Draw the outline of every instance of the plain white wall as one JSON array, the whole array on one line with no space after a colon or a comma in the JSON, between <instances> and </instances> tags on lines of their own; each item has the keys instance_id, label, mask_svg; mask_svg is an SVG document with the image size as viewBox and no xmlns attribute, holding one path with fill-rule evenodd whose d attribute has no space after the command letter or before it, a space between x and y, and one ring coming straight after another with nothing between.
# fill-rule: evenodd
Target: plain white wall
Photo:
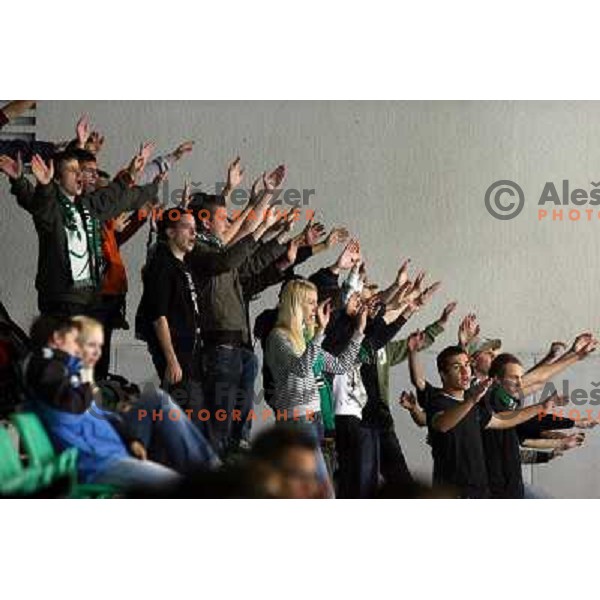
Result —
<instances>
[{"instance_id":1,"label":"plain white wall","mask_svg":"<svg viewBox=\"0 0 600 600\"><path fill-rule=\"evenodd\" d=\"M505 349L522 354L527 361L542 353L553 339L567 339L580 330L597 327L598 210L593 221L537 221L537 201L546 182L569 179L573 188L593 189L590 182L600 181L600 102L67 102L39 102L37 136L41 140L69 139L78 116L86 111L107 139L99 164L111 173L127 162L142 140L155 139L161 152L173 149L182 139L196 140L194 155L181 161L170 178L170 188L180 187L186 174L210 187L224 178L227 163L238 153L247 169L247 183L264 169L284 162L289 168L287 187L316 189L311 206L327 224L344 224L359 236L372 278L382 283L391 280L401 259L407 256L444 284L431 306L410 324L410 330L434 320L447 300L459 300L459 314L475 310L486 333L503 337ZM4 179L0 183L0 296L14 319L27 327L36 310L35 278L37 243L30 217L16 206ZM553 494L568 497L600 495L593 441L590 446L534 471L533 479ZM492 218L483 204L486 188L499 179L515 180L525 192L525 206L520 216L505 222ZM126 333L118 336L116 351L120 371L140 381L153 376L144 351ZM404 413L398 411L397 424L410 464L419 472L429 475L430 463L423 432L415 431ZM140 270L144 254L145 233L141 233L123 248L131 288L128 299L131 324L140 296ZM578 387L589 388L598 363L595 358L577 372ZM397 367L394 377L395 391L406 385L406 366ZM253 313L274 303L275 291L270 291L253 307ZM318 257L302 271L307 274L335 257ZM455 340L456 317L437 347Z\"/></svg>"}]
</instances>

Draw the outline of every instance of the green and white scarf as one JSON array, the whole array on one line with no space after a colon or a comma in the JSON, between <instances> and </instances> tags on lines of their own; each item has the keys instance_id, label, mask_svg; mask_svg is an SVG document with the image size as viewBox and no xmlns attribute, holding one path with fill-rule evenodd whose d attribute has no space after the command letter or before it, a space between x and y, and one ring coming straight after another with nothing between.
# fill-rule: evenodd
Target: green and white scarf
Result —
<instances>
[{"instance_id":1,"label":"green and white scarf","mask_svg":"<svg viewBox=\"0 0 600 600\"><path fill-rule=\"evenodd\" d=\"M79 209L60 189L58 199L63 216L72 278L74 287L79 288L98 287L100 283L103 261L103 257L101 245L101 233L100 222L82 204Z\"/></svg>"}]
</instances>

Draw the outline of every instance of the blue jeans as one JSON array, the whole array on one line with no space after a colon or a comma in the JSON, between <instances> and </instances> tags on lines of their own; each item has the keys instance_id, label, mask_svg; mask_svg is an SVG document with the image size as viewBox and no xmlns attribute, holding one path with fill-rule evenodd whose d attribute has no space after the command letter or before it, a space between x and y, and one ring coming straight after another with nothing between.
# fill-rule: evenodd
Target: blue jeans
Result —
<instances>
[{"instance_id":1,"label":"blue jeans","mask_svg":"<svg viewBox=\"0 0 600 600\"><path fill-rule=\"evenodd\" d=\"M140 487L146 488L159 489L178 483L181 479L181 475L169 468L149 460L142 461L132 457L118 459L110 463L104 471L94 478L93 483L110 484L124 490Z\"/></svg>"},{"instance_id":2,"label":"blue jeans","mask_svg":"<svg viewBox=\"0 0 600 600\"><path fill-rule=\"evenodd\" d=\"M138 401L134 402L131 409L123 413L119 413L118 418L123 421L127 429L135 438L140 440L151 453L156 449L163 450L165 454L165 462L174 469L181 473L198 468L212 468L219 464L216 454L200 430L164 390L157 388L145 390Z\"/></svg>"},{"instance_id":3,"label":"blue jeans","mask_svg":"<svg viewBox=\"0 0 600 600\"><path fill-rule=\"evenodd\" d=\"M247 420L254 403L254 385L258 369L258 360L251 350L239 346L219 345L206 348L204 354L204 387L206 407L210 413L209 429L211 442L220 456L237 447L242 439L248 439L250 427ZM225 411L225 416L217 418L217 411Z\"/></svg>"}]
</instances>

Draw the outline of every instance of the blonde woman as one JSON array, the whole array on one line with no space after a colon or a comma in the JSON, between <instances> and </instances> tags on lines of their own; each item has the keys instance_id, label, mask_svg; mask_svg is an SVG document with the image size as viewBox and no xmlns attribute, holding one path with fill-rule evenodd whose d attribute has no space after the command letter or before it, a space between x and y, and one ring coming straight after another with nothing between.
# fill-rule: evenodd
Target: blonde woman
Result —
<instances>
[{"instance_id":1,"label":"blonde woman","mask_svg":"<svg viewBox=\"0 0 600 600\"><path fill-rule=\"evenodd\" d=\"M341 374L351 370L363 339L367 316L367 310L361 310L357 319L355 332L346 347L336 357L321 348L324 337L324 333L331 315L330 301L317 305L317 287L309 281L296 280L288 283L282 293L276 325L267 340L265 360L273 375L275 391L273 402L279 420L315 422L319 436L323 435L320 411L320 400L314 372L315 366L324 373Z\"/></svg>"},{"instance_id":2,"label":"blonde woman","mask_svg":"<svg viewBox=\"0 0 600 600\"><path fill-rule=\"evenodd\" d=\"M164 390L152 386L136 396L129 395L126 411L122 412L106 411L95 403L89 408L95 416L108 420L128 443L129 450L136 458L146 461L149 448L158 450L161 457L165 459L169 466L180 472L184 472L192 468L211 467L216 466L218 461L214 452L198 428ZM96 397L101 405L102 389L97 386L94 379L94 369L102 354L104 338L102 325L93 319L82 316L72 318L79 326L78 342L81 348L82 360L81 378L83 382L91 384L94 389ZM153 418L160 414L162 418Z\"/></svg>"}]
</instances>

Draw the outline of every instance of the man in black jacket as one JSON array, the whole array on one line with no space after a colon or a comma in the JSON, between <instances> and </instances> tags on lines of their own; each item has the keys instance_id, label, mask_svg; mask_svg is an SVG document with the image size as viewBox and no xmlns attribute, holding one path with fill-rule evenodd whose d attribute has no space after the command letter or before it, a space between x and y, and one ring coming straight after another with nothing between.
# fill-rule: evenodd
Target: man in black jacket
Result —
<instances>
[{"instance_id":1,"label":"man in black jacket","mask_svg":"<svg viewBox=\"0 0 600 600\"><path fill-rule=\"evenodd\" d=\"M91 193L82 195L82 172L76 155L72 151L57 154L48 165L36 154L32 160L32 170L37 182L36 188L24 177L21 162L4 159L0 166L11 181L11 192L16 196L18 204L31 214L38 236L38 264L36 280L36 288L38 292L38 308L42 314L61 314L66 315L91 314L97 299L103 264L100 226L101 222L115 217L125 211L137 210L147 202L157 203L158 182L140 187L134 185L135 177L143 170L144 160L141 156L135 157L130 166L129 183L123 178Z\"/></svg>"},{"instance_id":2,"label":"man in black jacket","mask_svg":"<svg viewBox=\"0 0 600 600\"><path fill-rule=\"evenodd\" d=\"M136 336L146 341L156 369L164 388L171 392L180 403L185 404L183 395L173 392L174 388L186 390L189 395L196 395L194 383L199 381L200 317L197 286L191 271L183 258L194 249L196 237L196 224L192 215L180 213L179 209L170 209L159 222L159 241L155 252L143 271L143 293L136 317Z\"/></svg>"}]
</instances>

